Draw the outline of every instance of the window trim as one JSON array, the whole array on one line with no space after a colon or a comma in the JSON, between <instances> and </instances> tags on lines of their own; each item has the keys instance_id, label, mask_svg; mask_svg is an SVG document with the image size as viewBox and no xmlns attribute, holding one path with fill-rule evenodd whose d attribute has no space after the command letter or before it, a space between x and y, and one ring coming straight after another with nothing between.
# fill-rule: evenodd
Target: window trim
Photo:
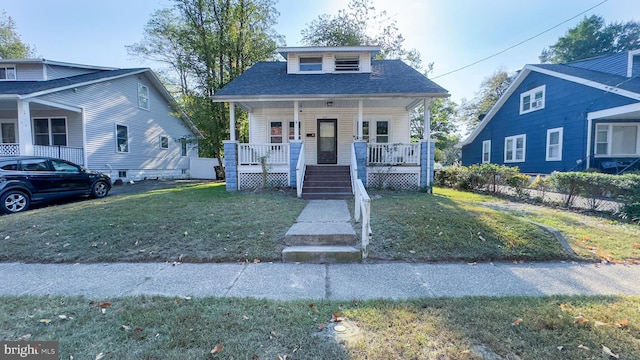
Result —
<instances>
[{"instance_id":1,"label":"window trim","mask_svg":"<svg viewBox=\"0 0 640 360\"><path fill-rule=\"evenodd\" d=\"M298 59L298 72L307 73L319 73L323 71L323 57L324 56L321 55L317 56L299 56ZM318 59L321 61L318 63L311 63L305 64L303 65L311 66L315 66L319 64L321 68L317 69L303 69L302 59Z\"/></svg>"},{"instance_id":2,"label":"window trim","mask_svg":"<svg viewBox=\"0 0 640 360\"><path fill-rule=\"evenodd\" d=\"M0 81L16 81L17 79L17 72L15 64L5 64L7 65L2 65L1 64L0 69L4 69L5 74L5 78L0 78ZM6 77L7 71L8 69L12 69L13 71L13 78L10 78Z\"/></svg>"},{"instance_id":3,"label":"window trim","mask_svg":"<svg viewBox=\"0 0 640 360\"><path fill-rule=\"evenodd\" d=\"M526 134L520 134L512 136L505 137L504 148L504 163L517 163L526 161ZM513 150L513 159L507 159L507 143L512 140L514 145ZM515 147L519 138L523 138L522 145L522 159L517 159L517 147Z\"/></svg>"},{"instance_id":4,"label":"window trim","mask_svg":"<svg viewBox=\"0 0 640 360\"><path fill-rule=\"evenodd\" d=\"M594 139L593 150L594 157L598 158L615 157L636 157L640 156L640 123L632 123L618 122L616 123L596 123L594 131L595 133ZM637 128L636 133L636 145L635 154L615 154L612 152L613 148L613 126L634 126ZM599 144L597 135L599 126L607 126L606 134L607 132L607 150L605 154L598 154L597 151L598 144Z\"/></svg>"},{"instance_id":5,"label":"window trim","mask_svg":"<svg viewBox=\"0 0 640 360\"><path fill-rule=\"evenodd\" d=\"M491 163L491 140L484 140L482 143L482 163ZM487 160L485 162L485 154L488 154ZM487 149L485 149L485 145L486 145L488 144ZM484 151L487 150L489 151Z\"/></svg>"},{"instance_id":6,"label":"window trim","mask_svg":"<svg viewBox=\"0 0 640 360\"><path fill-rule=\"evenodd\" d=\"M138 107L141 109L149 111L150 109L150 98L149 87L141 83L138 83ZM141 89L146 89L146 97L141 91ZM146 106L147 107L143 106L144 102L140 100L146 100Z\"/></svg>"},{"instance_id":7,"label":"window trim","mask_svg":"<svg viewBox=\"0 0 640 360\"><path fill-rule=\"evenodd\" d=\"M32 124L32 128L33 144L40 146L68 146L69 142L68 120L66 116L41 117L40 116L31 118ZM36 128L35 124L36 120L47 120L48 144L45 145L36 143ZM61 133L54 133L53 131L52 120L60 119L64 121L65 134L65 139L64 144L54 144L54 135L61 135Z\"/></svg>"},{"instance_id":8,"label":"window trim","mask_svg":"<svg viewBox=\"0 0 640 360\"><path fill-rule=\"evenodd\" d=\"M540 110L544 109L546 105L546 85L542 85L527 91L520 94L519 110L519 114L521 115ZM528 101L529 108L525 110L524 109L525 102L524 101L525 97L529 97L529 103ZM540 93L538 92L542 92L541 100L536 100L535 97L536 93ZM539 101L542 103L538 106L532 106L533 103Z\"/></svg>"},{"instance_id":9,"label":"window trim","mask_svg":"<svg viewBox=\"0 0 640 360\"><path fill-rule=\"evenodd\" d=\"M186 157L188 156L187 139L184 137L180 138L181 153L181 157Z\"/></svg>"},{"instance_id":10,"label":"window trim","mask_svg":"<svg viewBox=\"0 0 640 360\"><path fill-rule=\"evenodd\" d=\"M268 143L271 144L280 144L284 143L285 136L284 135L285 131L284 126L285 121L281 120L270 120L268 124L269 124L268 129L269 130L268 135ZM274 128L273 124L279 123L280 133L281 134L273 134L272 132ZM274 138L278 138L281 140L273 142ZM279 126L275 126L276 129Z\"/></svg>"},{"instance_id":11,"label":"window trim","mask_svg":"<svg viewBox=\"0 0 640 360\"><path fill-rule=\"evenodd\" d=\"M563 141L563 127L559 127L557 128L547 129L546 142L546 148L545 161L562 161ZM558 147L558 157L550 157L550 149L552 145L550 142L551 138L551 134L555 133L559 133L558 138L558 144L554 145Z\"/></svg>"},{"instance_id":12,"label":"window trim","mask_svg":"<svg viewBox=\"0 0 640 360\"><path fill-rule=\"evenodd\" d=\"M130 143L129 128L128 126L123 124L116 123L114 124L115 130L115 142L116 152L119 153L130 153ZM118 127L123 127L127 130L126 137L126 151L122 151L120 150L118 133Z\"/></svg>"}]
</instances>

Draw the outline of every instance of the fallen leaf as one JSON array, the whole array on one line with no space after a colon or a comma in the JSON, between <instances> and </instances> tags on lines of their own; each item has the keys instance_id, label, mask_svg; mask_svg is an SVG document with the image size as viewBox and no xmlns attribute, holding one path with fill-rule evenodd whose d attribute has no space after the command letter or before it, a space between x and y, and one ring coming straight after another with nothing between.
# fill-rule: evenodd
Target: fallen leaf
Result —
<instances>
[{"instance_id":1,"label":"fallen leaf","mask_svg":"<svg viewBox=\"0 0 640 360\"><path fill-rule=\"evenodd\" d=\"M332 322L340 322L344 321L344 318L340 316L340 314L336 312L335 311L332 315L331 323Z\"/></svg>"},{"instance_id":2,"label":"fallen leaf","mask_svg":"<svg viewBox=\"0 0 640 360\"><path fill-rule=\"evenodd\" d=\"M325 324L324 323L320 323L319 325L318 323L318 331L322 331L325 327Z\"/></svg>"},{"instance_id":3,"label":"fallen leaf","mask_svg":"<svg viewBox=\"0 0 640 360\"><path fill-rule=\"evenodd\" d=\"M640 249L640 244L636 243L634 243L630 246L632 246L632 248L636 249Z\"/></svg>"},{"instance_id":4,"label":"fallen leaf","mask_svg":"<svg viewBox=\"0 0 640 360\"><path fill-rule=\"evenodd\" d=\"M249 317L245 315L243 315L242 318L244 320L249 320Z\"/></svg>"},{"instance_id":5,"label":"fallen leaf","mask_svg":"<svg viewBox=\"0 0 640 360\"><path fill-rule=\"evenodd\" d=\"M210 352L212 354L216 354L223 350L224 348L225 347L221 345L217 345L217 346L213 348Z\"/></svg>"},{"instance_id":6,"label":"fallen leaf","mask_svg":"<svg viewBox=\"0 0 640 360\"><path fill-rule=\"evenodd\" d=\"M513 327L514 326L520 325L523 321L523 319L522 318L518 318L516 319L512 322Z\"/></svg>"},{"instance_id":7,"label":"fallen leaf","mask_svg":"<svg viewBox=\"0 0 640 360\"><path fill-rule=\"evenodd\" d=\"M26 334L24 335L19 337L19 339L25 341L30 339L32 335L30 334Z\"/></svg>"},{"instance_id":8,"label":"fallen leaf","mask_svg":"<svg viewBox=\"0 0 640 360\"><path fill-rule=\"evenodd\" d=\"M257 264L261 262L261 260L257 258L256 257L253 261L254 264Z\"/></svg>"},{"instance_id":9,"label":"fallen leaf","mask_svg":"<svg viewBox=\"0 0 640 360\"><path fill-rule=\"evenodd\" d=\"M594 324L594 326L598 327L599 326L608 326L608 324L600 321L595 321Z\"/></svg>"},{"instance_id":10,"label":"fallen leaf","mask_svg":"<svg viewBox=\"0 0 640 360\"><path fill-rule=\"evenodd\" d=\"M138 327L137 326L134 330L133 328L133 332L136 333L140 333L144 331L142 328Z\"/></svg>"},{"instance_id":11,"label":"fallen leaf","mask_svg":"<svg viewBox=\"0 0 640 360\"><path fill-rule=\"evenodd\" d=\"M130 331L131 329L131 327L126 325L121 325L121 328L125 331Z\"/></svg>"},{"instance_id":12,"label":"fallen leaf","mask_svg":"<svg viewBox=\"0 0 640 360\"><path fill-rule=\"evenodd\" d=\"M50 322L51 324L51 319L40 319L39 322L42 323L46 324L47 326Z\"/></svg>"},{"instance_id":13,"label":"fallen leaf","mask_svg":"<svg viewBox=\"0 0 640 360\"><path fill-rule=\"evenodd\" d=\"M585 318L581 315L577 315L579 316L574 317L574 324L579 325L583 325L589 322L589 320Z\"/></svg>"},{"instance_id":14,"label":"fallen leaf","mask_svg":"<svg viewBox=\"0 0 640 360\"><path fill-rule=\"evenodd\" d=\"M97 306L97 307L102 308L106 308L112 306L112 303L110 302L104 302L98 305Z\"/></svg>"},{"instance_id":15,"label":"fallen leaf","mask_svg":"<svg viewBox=\"0 0 640 360\"><path fill-rule=\"evenodd\" d=\"M623 319L623 320L616 322L615 324L617 327L625 329L624 328L628 326L628 321L627 319Z\"/></svg>"},{"instance_id":16,"label":"fallen leaf","mask_svg":"<svg viewBox=\"0 0 640 360\"><path fill-rule=\"evenodd\" d=\"M581 344L578 346L579 349L590 350L590 348Z\"/></svg>"},{"instance_id":17,"label":"fallen leaf","mask_svg":"<svg viewBox=\"0 0 640 360\"><path fill-rule=\"evenodd\" d=\"M186 230L183 235L186 236L188 236L188 232Z\"/></svg>"},{"instance_id":18,"label":"fallen leaf","mask_svg":"<svg viewBox=\"0 0 640 360\"><path fill-rule=\"evenodd\" d=\"M414 250L409 250L409 253L414 254L416 254L416 251Z\"/></svg>"},{"instance_id":19,"label":"fallen leaf","mask_svg":"<svg viewBox=\"0 0 640 360\"><path fill-rule=\"evenodd\" d=\"M282 356L278 355L278 360L289 360L292 358L288 355L286 355Z\"/></svg>"},{"instance_id":20,"label":"fallen leaf","mask_svg":"<svg viewBox=\"0 0 640 360\"><path fill-rule=\"evenodd\" d=\"M318 312L318 311L317 307L313 304L309 304L310 310L311 308L314 312Z\"/></svg>"},{"instance_id":21,"label":"fallen leaf","mask_svg":"<svg viewBox=\"0 0 640 360\"><path fill-rule=\"evenodd\" d=\"M185 296L184 299L186 300L190 300L193 298L189 296Z\"/></svg>"},{"instance_id":22,"label":"fallen leaf","mask_svg":"<svg viewBox=\"0 0 640 360\"><path fill-rule=\"evenodd\" d=\"M565 312L571 312L574 310L571 307L563 303L561 304L560 305L560 309Z\"/></svg>"},{"instance_id":23,"label":"fallen leaf","mask_svg":"<svg viewBox=\"0 0 640 360\"><path fill-rule=\"evenodd\" d=\"M97 242L92 242L91 245L93 247L97 247Z\"/></svg>"},{"instance_id":24,"label":"fallen leaf","mask_svg":"<svg viewBox=\"0 0 640 360\"><path fill-rule=\"evenodd\" d=\"M486 240L483 236L479 235L478 234L478 238L483 242L486 242Z\"/></svg>"},{"instance_id":25,"label":"fallen leaf","mask_svg":"<svg viewBox=\"0 0 640 360\"><path fill-rule=\"evenodd\" d=\"M59 318L63 320L64 320L68 319L66 315L58 315Z\"/></svg>"},{"instance_id":26,"label":"fallen leaf","mask_svg":"<svg viewBox=\"0 0 640 360\"><path fill-rule=\"evenodd\" d=\"M3 239L5 240L9 240L10 238L10 236L7 236Z\"/></svg>"},{"instance_id":27,"label":"fallen leaf","mask_svg":"<svg viewBox=\"0 0 640 360\"><path fill-rule=\"evenodd\" d=\"M477 265L477 262L471 262L473 263L469 263L467 264L473 266Z\"/></svg>"},{"instance_id":28,"label":"fallen leaf","mask_svg":"<svg viewBox=\"0 0 640 360\"><path fill-rule=\"evenodd\" d=\"M582 240L585 241L589 241L589 236L588 235L584 235Z\"/></svg>"},{"instance_id":29,"label":"fallen leaf","mask_svg":"<svg viewBox=\"0 0 640 360\"><path fill-rule=\"evenodd\" d=\"M556 348L560 351L562 351L564 347L563 346L559 346Z\"/></svg>"},{"instance_id":30,"label":"fallen leaf","mask_svg":"<svg viewBox=\"0 0 640 360\"><path fill-rule=\"evenodd\" d=\"M594 246L585 246L585 249L593 251L596 251L598 248Z\"/></svg>"},{"instance_id":31,"label":"fallen leaf","mask_svg":"<svg viewBox=\"0 0 640 360\"><path fill-rule=\"evenodd\" d=\"M101 354L100 352L97 356L96 354L95 360L100 360L104 358L105 356L105 354L101 352Z\"/></svg>"},{"instance_id":32,"label":"fallen leaf","mask_svg":"<svg viewBox=\"0 0 640 360\"><path fill-rule=\"evenodd\" d=\"M616 358L617 359L619 359L619 355L618 354L614 354L611 350L611 349L604 345L602 345L602 349L603 355Z\"/></svg>"}]
</instances>

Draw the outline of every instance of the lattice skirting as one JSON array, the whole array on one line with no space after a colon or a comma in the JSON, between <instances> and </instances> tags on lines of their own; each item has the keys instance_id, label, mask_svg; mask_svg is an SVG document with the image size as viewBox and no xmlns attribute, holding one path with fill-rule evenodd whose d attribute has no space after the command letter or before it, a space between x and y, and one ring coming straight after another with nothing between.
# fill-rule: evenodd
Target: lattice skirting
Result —
<instances>
[{"instance_id":1,"label":"lattice skirting","mask_svg":"<svg viewBox=\"0 0 640 360\"><path fill-rule=\"evenodd\" d=\"M407 190L413 190L419 188L420 185L419 180L419 174L415 173L367 173L367 187L370 188L398 189Z\"/></svg>"},{"instance_id":2,"label":"lattice skirting","mask_svg":"<svg viewBox=\"0 0 640 360\"><path fill-rule=\"evenodd\" d=\"M242 190L254 189L258 188L262 186L263 173L239 173L238 182L239 180L239 189ZM288 175L287 173L267 173L266 186L269 187L287 187L289 182Z\"/></svg>"}]
</instances>

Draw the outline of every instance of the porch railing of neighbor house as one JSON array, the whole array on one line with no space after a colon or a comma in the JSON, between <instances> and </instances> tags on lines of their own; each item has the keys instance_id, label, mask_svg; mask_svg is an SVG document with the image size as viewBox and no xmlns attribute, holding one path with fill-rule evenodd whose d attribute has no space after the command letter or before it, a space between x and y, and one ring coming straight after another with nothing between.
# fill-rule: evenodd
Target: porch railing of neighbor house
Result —
<instances>
[{"instance_id":1,"label":"porch railing of neighbor house","mask_svg":"<svg viewBox=\"0 0 640 360\"><path fill-rule=\"evenodd\" d=\"M298 160L296 166L296 183L297 197L301 197L302 195L304 179L306 170L305 159L305 154L304 143L302 143L300 149Z\"/></svg>"},{"instance_id":2,"label":"porch railing of neighbor house","mask_svg":"<svg viewBox=\"0 0 640 360\"><path fill-rule=\"evenodd\" d=\"M363 184L362 180L358 179L357 178L355 188L355 222L361 222L362 257L366 258L368 254L368 249L369 239L372 232L370 225L370 204L371 200Z\"/></svg>"},{"instance_id":3,"label":"porch railing of neighbor house","mask_svg":"<svg viewBox=\"0 0 640 360\"><path fill-rule=\"evenodd\" d=\"M420 148L418 143L411 143L405 144L397 143L395 144L368 144L367 159L367 164L372 165L418 165L420 160Z\"/></svg>"},{"instance_id":4,"label":"porch railing of neighbor house","mask_svg":"<svg viewBox=\"0 0 640 360\"><path fill-rule=\"evenodd\" d=\"M3 143L5 144L0 144L0 155L19 155L20 153L19 144L9 143Z\"/></svg>"},{"instance_id":5,"label":"porch railing of neighbor house","mask_svg":"<svg viewBox=\"0 0 640 360\"><path fill-rule=\"evenodd\" d=\"M358 177L358 171L357 160L355 150L355 144L352 144L351 149L351 156L350 173L352 189L352 193L355 194L356 192L356 180Z\"/></svg>"},{"instance_id":6,"label":"porch railing of neighbor house","mask_svg":"<svg viewBox=\"0 0 640 360\"><path fill-rule=\"evenodd\" d=\"M69 161L73 162L80 165L84 165L83 148L79 148L62 146L52 146L34 145L34 156L43 156L63 159Z\"/></svg>"},{"instance_id":7,"label":"porch railing of neighbor house","mask_svg":"<svg viewBox=\"0 0 640 360\"><path fill-rule=\"evenodd\" d=\"M266 164L288 164L289 158L289 148L288 144L239 144L238 153L240 165L257 165L261 164L261 159L264 158Z\"/></svg>"}]
</instances>

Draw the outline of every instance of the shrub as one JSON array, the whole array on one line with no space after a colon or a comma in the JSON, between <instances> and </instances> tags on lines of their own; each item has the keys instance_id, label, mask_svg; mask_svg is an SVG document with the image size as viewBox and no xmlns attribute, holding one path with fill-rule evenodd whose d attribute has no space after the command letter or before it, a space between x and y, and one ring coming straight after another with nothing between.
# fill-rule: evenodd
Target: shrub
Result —
<instances>
[{"instance_id":1,"label":"shrub","mask_svg":"<svg viewBox=\"0 0 640 360\"><path fill-rule=\"evenodd\" d=\"M523 199L528 198L528 194L527 189L531 178L527 175L518 173L510 176L506 181L509 186L515 191L516 197Z\"/></svg>"},{"instance_id":2,"label":"shrub","mask_svg":"<svg viewBox=\"0 0 640 360\"><path fill-rule=\"evenodd\" d=\"M537 191L537 197L544 201L547 191L549 191L552 185L550 177L546 176L537 175L535 179L533 180L529 186L529 188L533 189Z\"/></svg>"},{"instance_id":3,"label":"shrub","mask_svg":"<svg viewBox=\"0 0 640 360\"><path fill-rule=\"evenodd\" d=\"M563 195L563 201L564 207L570 207L573 203L576 196L580 193L581 189L580 173L574 172L553 172L551 176L551 182L554 188Z\"/></svg>"}]
</instances>

